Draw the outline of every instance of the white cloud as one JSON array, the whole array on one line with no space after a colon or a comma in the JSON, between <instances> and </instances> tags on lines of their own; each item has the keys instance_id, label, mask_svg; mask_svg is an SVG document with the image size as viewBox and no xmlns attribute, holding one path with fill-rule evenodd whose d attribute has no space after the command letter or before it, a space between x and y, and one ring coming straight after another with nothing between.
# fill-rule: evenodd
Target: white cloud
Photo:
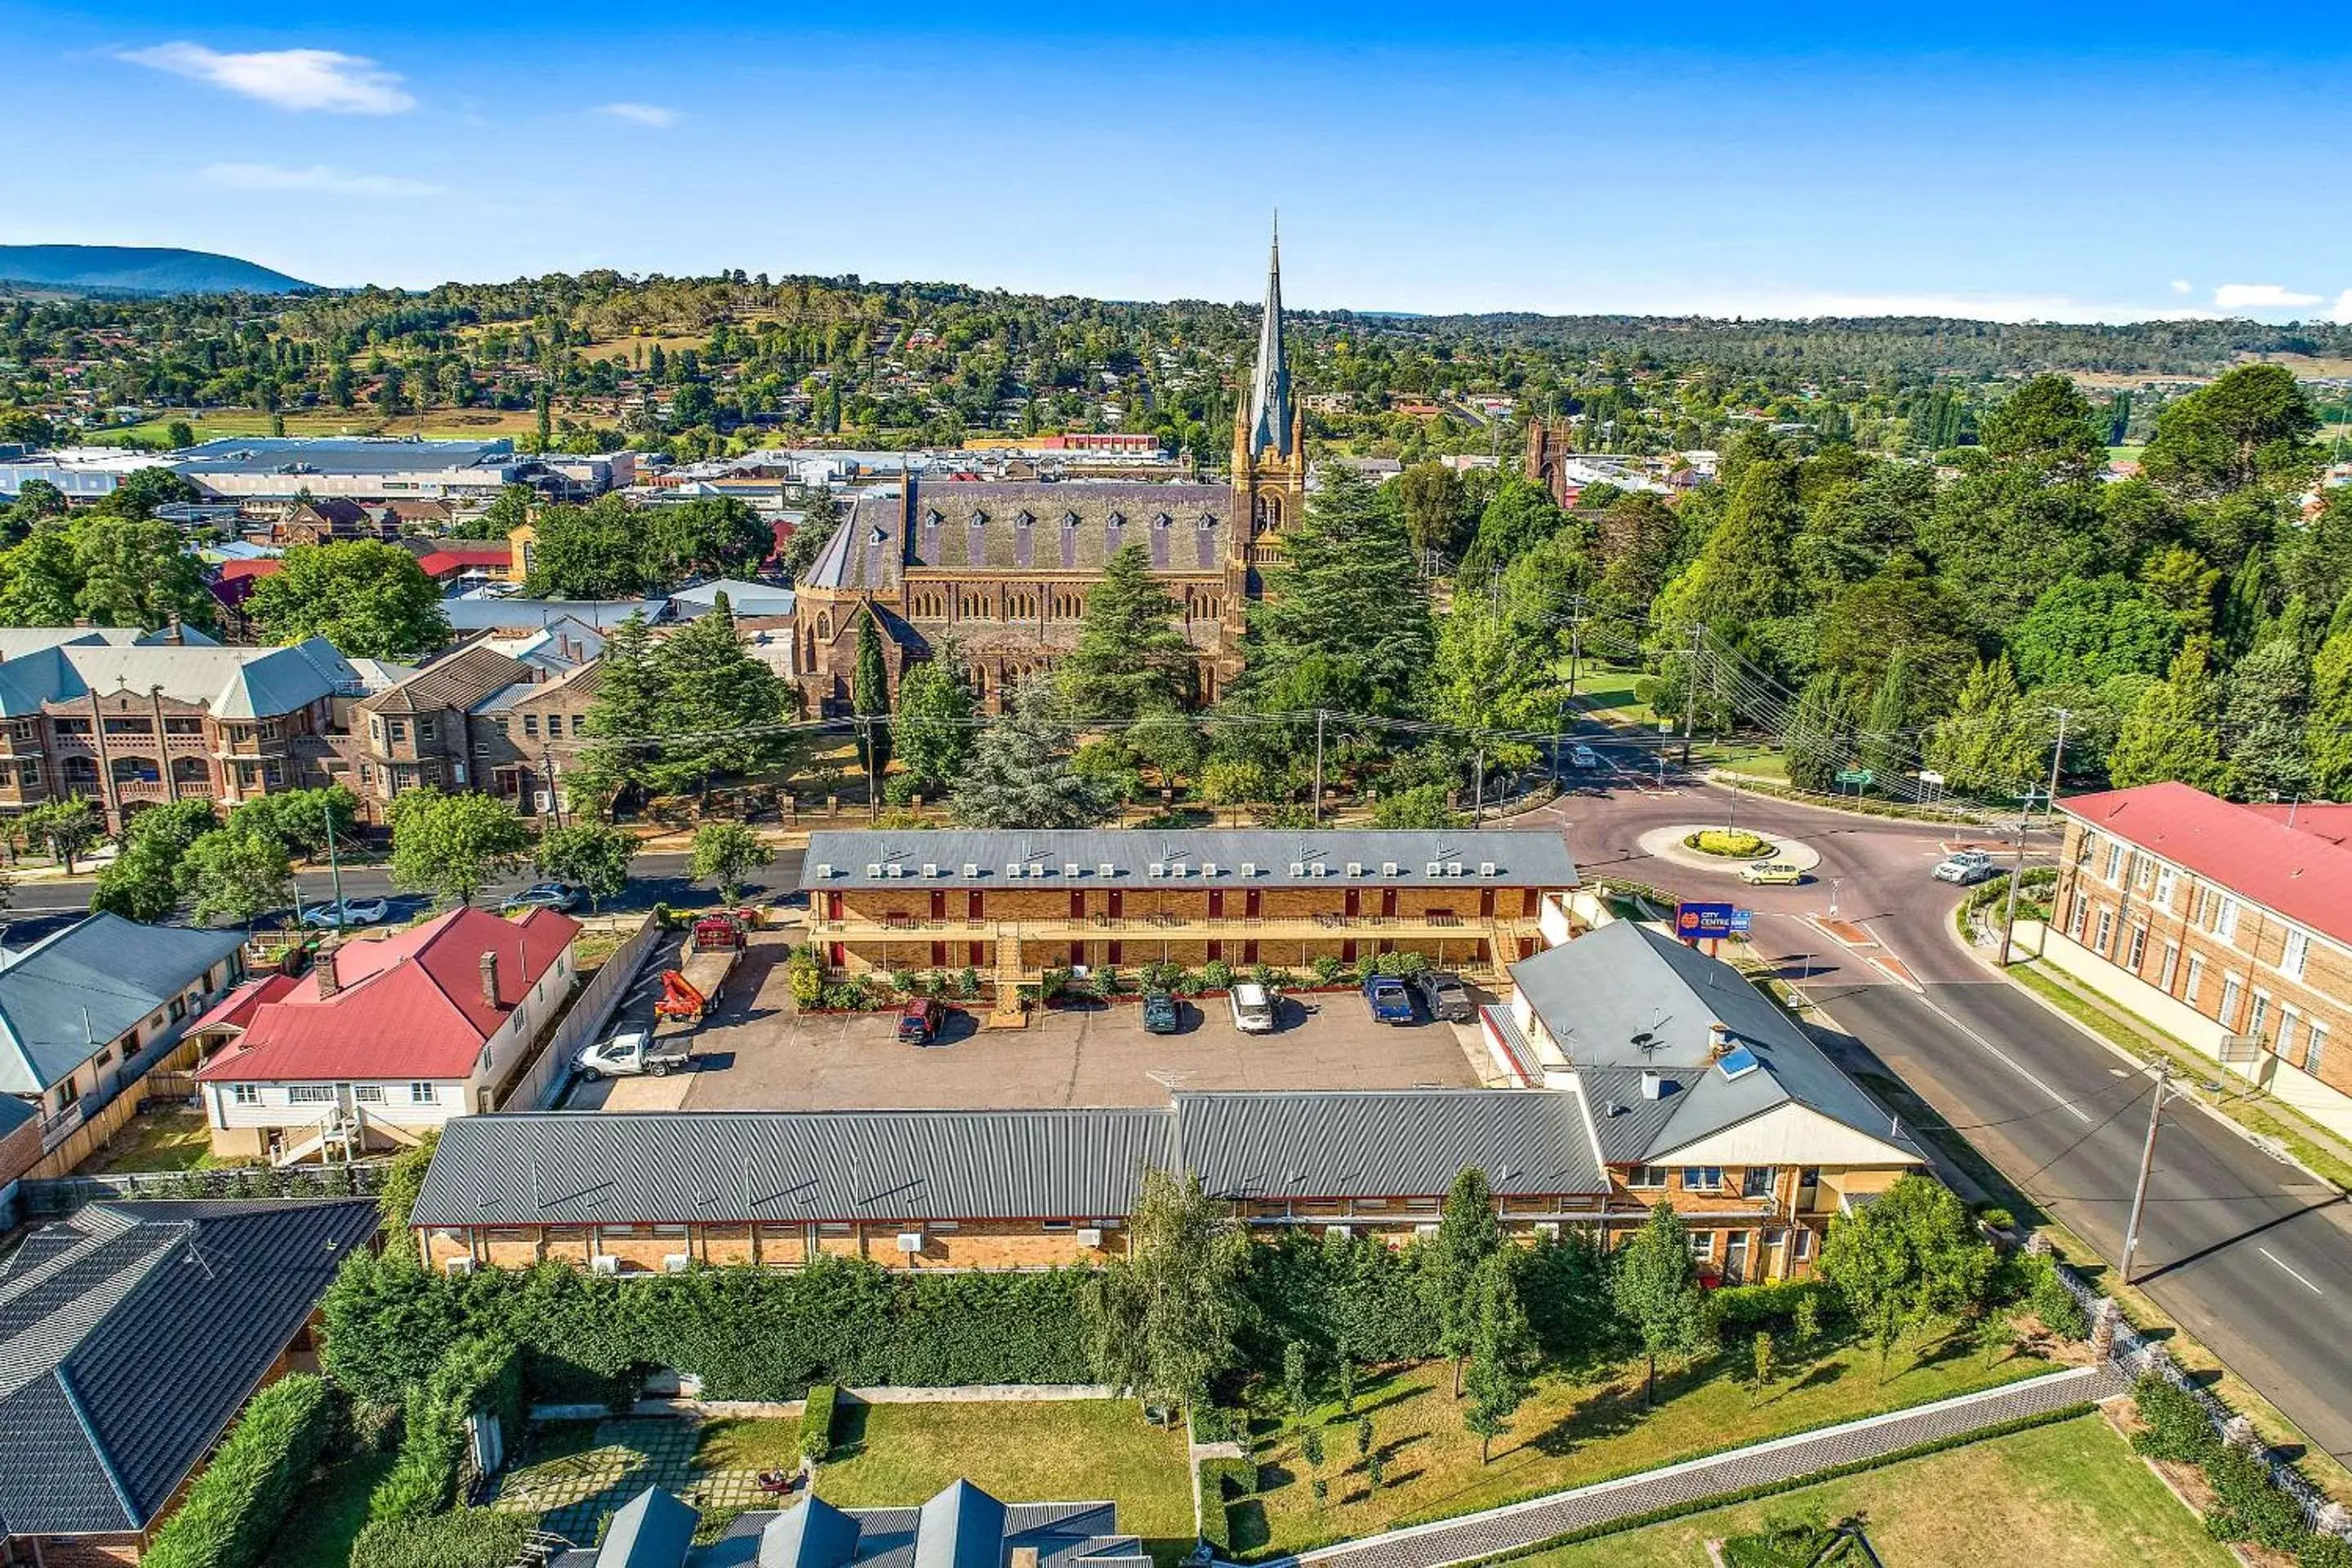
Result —
<instances>
[{"instance_id":1,"label":"white cloud","mask_svg":"<svg viewBox=\"0 0 2352 1568\"><path fill-rule=\"evenodd\" d=\"M2352 324L2352 289L2347 289L2339 295L2330 313L2330 320L2338 324Z\"/></svg>"},{"instance_id":2,"label":"white cloud","mask_svg":"<svg viewBox=\"0 0 2352 1568\"><path fill-rule=\"evenodd\" d=\"M2193 291L2192 284L2188 279L2173 279L2170 285L2173 291L2179 294L2187 295Z\"/></svg>"},{"instance_id":3,"label":"white cloud","mask_svg":"<svg viewBox=\"0 0 2352 1568\"><path fill-rule=\"evenodd\" d=\"M2273 309L2304 306L2319 302L2321 296L2294 291L2276 284L2225 284L2216 289L2214 301L2217 308L2224 310L2245 309Z\"/></svg>"},{"instance_id":4,"label":"white cloud","mask_svg":"<svg viewBox=\"0 0 2352 1568\"><path fill-rule=\"evenodd\" d=\"M301 169L263 163L215 163L202 170L199 177L208 183L239 189L386 197L415 197L440 194L441 186L401 176L352 173L321 164Z\"/></svg>"},{"instance_id":5,"label":"white cloud","mask_svg":"<svg viewBox=\"0 0 2352 1568\"><path fill-rule=\"evenodd\" d=\"M2059 295L1980 295L1962 293L1885 293L1790 289L1703 290L1670 298L1619 298L1549 302L1545 308L1567 311L1610 310L1754 320L1805 320L1827 317L1909 316L1996 321L2120 322L2209 318L2214 312L2203 308L2081 300Z\"/></svg>"},{"instance_id":6,"label":"white cloud","mask_svg":"<svg viewBox=\"0 0 2352 1568\"><path fill-rule=\"evenodd\" d=\"M681 117L678 110L657 105L623 101L599 106L596 112L637 125L657 129L667 129L677 124Z\"/></svg>"},{"instance_id":7,"label":"white cloud","mask_svg":"<svg viewBox=\"0 0 2352 1568\"><path fill-rule=\"evenodd\" d=\"M415 107L416 100L401 86L403 79L366 58L324 49L302 48L240 53L220 52L194 43L177 41L121 54L127 61L210 84L286 110L377 115L399 114Z\"/></svg>"}]
</instances>

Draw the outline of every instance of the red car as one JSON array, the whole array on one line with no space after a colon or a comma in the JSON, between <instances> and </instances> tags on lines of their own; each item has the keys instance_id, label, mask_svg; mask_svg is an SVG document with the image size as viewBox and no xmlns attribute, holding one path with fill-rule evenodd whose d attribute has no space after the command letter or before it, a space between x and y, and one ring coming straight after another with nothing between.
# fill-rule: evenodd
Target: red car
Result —
<instances>
[{"instance_id":1,"label":"red car","mask_svg":"<svg viewBox=\"0 0 2352 1568\"><path fill-rule=\"evenodd\" d=\"M909 1000L901 1010L897 1027L897 1038L901 1044L926 1045L933 1042L945 1017L946 1008L935 998L922 997Z\"/></svg>"}]
</instances>

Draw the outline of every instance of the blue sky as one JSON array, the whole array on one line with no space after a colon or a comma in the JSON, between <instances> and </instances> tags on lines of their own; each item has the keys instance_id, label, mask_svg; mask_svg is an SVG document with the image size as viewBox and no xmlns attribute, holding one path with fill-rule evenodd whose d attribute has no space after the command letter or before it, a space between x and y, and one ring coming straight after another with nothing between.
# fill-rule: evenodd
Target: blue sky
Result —
<instances>
[{"instance_id":1,"label":"blue sky","mask_svg":"<svg viewBox=\"0 0 2352 1568\"><path fill-rule=\"evenodd\" d=\"M1503 309L1780 315L1895 310L2025 319L2135 319L2180 311L2352 321L2352 28L2319 7L1738 5L1617 6L1198 4L1180 14L1057 4L832 8L413 4L354 14L296 4L30 5L0 0L11 100L0 134L10 176L0 241L173 244L235 253L323 283L425 284L558 270L843 272L1129 298L1245 298L1258 289L1267 212L1283 211L1286 294L1297 305L1434 311Z\"/></svg>"}]
</instances>

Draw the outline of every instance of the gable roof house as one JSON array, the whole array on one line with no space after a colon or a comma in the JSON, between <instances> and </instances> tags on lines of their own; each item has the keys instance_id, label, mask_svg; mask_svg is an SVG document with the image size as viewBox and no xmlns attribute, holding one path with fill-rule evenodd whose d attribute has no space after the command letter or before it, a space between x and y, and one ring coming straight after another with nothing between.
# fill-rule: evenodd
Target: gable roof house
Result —
<instances>
[{"instance_id":1,"label":"gable roof house","mask_svg":"<svg viewBox=\"0 0 2352 1568\"><path fill-rule=\"evenodd\" d=\"M405 790L423 787L460 790L484 786L474 762L468 714L488 698L539 676L536 668L484 643L471 643L353 705L352 730L358 796L364 815L372 821L384 821L391 800Z\"/></svg>"},{"instance_id":2,"label":"gable roof house","mask_svg":"<svg viewBox=\"0 0 2352 1568\"><path fill-rule=\"evenodd\" d=\"M341 942L322 950L310 977L255 991L238 1010L198 1020L206 1037L225 1037L196 1073L216 1153L231 1157L267 1156L278 1164L414 1144L423 1130L491 1106L497 1088L523 1065L523 1054L577 982L572 943L580 924L554 910L538 910L516 921L468 906L389 938Z\"/></svg>"},{"instance_id":3,"label":"gable roof house","mask_svg":"<svg viewBox=\"0 0 2352 1568\"><path fill-rule=\"evenodd\" d=\"M34 1174L61 1173L97 1147L136 1110L135 1084L152 1068L194 1065L194 1046L183 1043L186 1026L241 977L242 932L143 925L100 912L21 950L0 950L0 1092L24 1101L39 1119L42 1156Z\"/></svg>"},{"instance_id":4,"label":"gable roof house","mask_svg":"<svg viewBox=\"0 0 2352 1568\"><path fill-rule=\"evenodd\" d=\"M349 1253L368 1244L380 1218L373 1200L263 1202L114 1202L96 1204L33 1233L0 1268L0 1555L12 1562L136 1561L252 1393L286 1373L316 1365L310 1326L317 1303Z\"/></svg>"}]
</instances>

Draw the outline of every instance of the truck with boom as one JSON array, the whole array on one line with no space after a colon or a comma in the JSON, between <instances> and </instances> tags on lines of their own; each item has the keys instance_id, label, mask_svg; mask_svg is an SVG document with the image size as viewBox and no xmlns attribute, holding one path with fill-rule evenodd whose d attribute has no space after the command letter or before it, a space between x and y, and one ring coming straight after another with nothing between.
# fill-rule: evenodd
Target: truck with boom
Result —
<instances>
[{"instance_id":1,"label":"truck with boom","mask_svg":"<svg viewBox=\"0 0 2352 1568\"><path fill-rule=\"evenodd\" d=\"M677 968L665 971L660 977L661 994L656 1005L657 1035L694 1030L718 1003L724 984L747 943L742 921L733 914L719 913L698 918L692 927Z\"/></svg>"}]
</instances>

